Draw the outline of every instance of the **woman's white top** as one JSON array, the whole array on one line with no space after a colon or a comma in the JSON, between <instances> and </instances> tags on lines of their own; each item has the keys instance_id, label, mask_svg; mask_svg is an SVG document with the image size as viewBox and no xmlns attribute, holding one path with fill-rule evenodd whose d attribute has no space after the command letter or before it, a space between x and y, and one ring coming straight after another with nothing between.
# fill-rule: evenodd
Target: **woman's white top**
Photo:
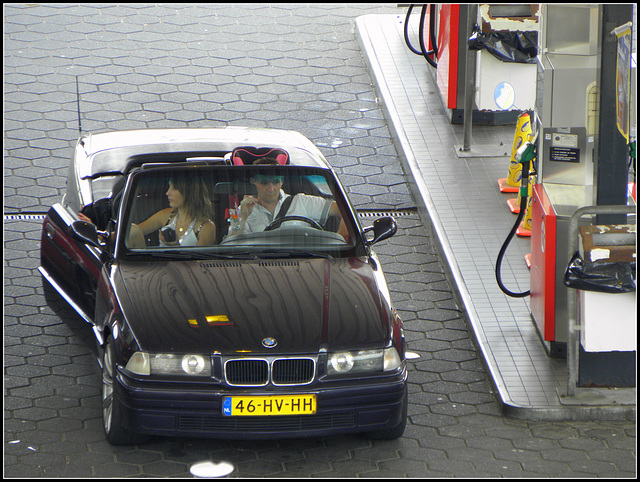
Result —
<instances>
[{"instance_id":1,"label":"woman's white top","mask_svg":"<svg viewBox=\"0 0 640 482\"><path fill-rule=\"evenodd\" d=\"M184 231L181 236L176 227L178 215L173 215L171 221L165 226L170 226L176 231L176 235L180 246L198 246L198 239L195 233L194 228L197 220L194 219L189 225L185 231ZM169 246L160 239L159 246Z\"/></svg>"}]
</instances>

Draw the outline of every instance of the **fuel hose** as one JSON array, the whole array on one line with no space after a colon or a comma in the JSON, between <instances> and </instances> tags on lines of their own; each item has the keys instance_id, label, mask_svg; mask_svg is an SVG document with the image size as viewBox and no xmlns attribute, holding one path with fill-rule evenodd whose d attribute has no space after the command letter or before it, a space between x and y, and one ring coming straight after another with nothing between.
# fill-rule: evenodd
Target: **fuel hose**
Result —
<instances>
[{"instance_id":1,"label":"fuel hose","mask_svg":"<svg viewBox=\"0 0 640 482\"><path fill-rule=\"evenodd\" d=\"M437 64L435 60L437 57L437 49L435 31L435 14L436 8L435 4L424 4L421 11L419 27L419 43L421 50L418 50L412 46L409 39L408 30L409 19L415 4L410 4L409 8L406 15L404 27L404 34L405 42L410 50L415 54L424 56L428 63L435 68L437 68ZM427 51L424 43L424 34L425 20L427 9L430 9L429 30L430 40L434 50ZM434 59L431 58L433 55Z\"/></svg>"},{"instance_id":2,"label":"fuel hose","mask_svg":"<svg viewBox=\"0 0 640 482\"><path fill-rule=\"evenodd\" d=\"M520 193L520 210L517 219L502 246L499 252L495 267L496 280L501 290L508 296L516 298L522 298L530 295L530 290L522 292L513 292L504 286L501 275L501 267L504 256L508 247L520 224L525 214L527 207L527 195L528 191L529 165L535 156L535 147L533 143L529 143L527 147L521 155L522 171Z\"/></svg>"}]
</instances>

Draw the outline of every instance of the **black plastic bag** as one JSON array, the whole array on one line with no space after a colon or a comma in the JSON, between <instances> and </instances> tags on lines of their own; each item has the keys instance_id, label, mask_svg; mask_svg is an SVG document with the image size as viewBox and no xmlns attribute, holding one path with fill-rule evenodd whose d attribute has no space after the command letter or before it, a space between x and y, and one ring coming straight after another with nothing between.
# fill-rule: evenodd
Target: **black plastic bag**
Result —
<instances>
[{"instance_id":1,"label":"black plastic bag","mask_svg":"<svg viewBox=\"0 0 640 482\"><path fill-rule=\"evenodd\" d=\"M469 50L481 50L485 48L496 58L504 62L525 63L536 63L537 49L537 31L513 32L514 31L502 32L495 32L483 33L476 30L468 41Z\"/></svg>"},{"instance_id":2,"label":"black plastic bag","mask_svg":"<svg viewBox=\"0 0 640 482\"><path fill-rule=\"evenodd\" d=\"M576 253L570 262L564 276L564 283L567 287L588 291L608 293L623 293L636 291L635 277L636 269L636 262L596 262L590 263L586 262Z\"/></svg>"}]
</instances>

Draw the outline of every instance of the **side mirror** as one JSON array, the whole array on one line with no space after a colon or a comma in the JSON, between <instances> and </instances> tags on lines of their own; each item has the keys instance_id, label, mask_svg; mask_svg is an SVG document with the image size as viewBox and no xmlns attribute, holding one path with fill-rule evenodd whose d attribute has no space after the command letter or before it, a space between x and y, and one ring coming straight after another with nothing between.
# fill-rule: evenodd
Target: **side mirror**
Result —
<instances>
[{"instance_id":1,"label":"side mirror","mask_svg":"<svg viewBox=\"0 0 640 482\"><path fill-rule=\"evenodd\" d=\"M387 216L380 218L375 220L371 227L365 228L364 232L366 233L372 231L373 231L373 238L371 241L367 241L367 245L371 246L376 243L385 239L387 239L394 235L397 231L397 224L394 218Z\"/></svg>"},{"instance_id":2,"label":"side mirror","mask_svg":"<svg viewBox=\"0 0 640 482\"><path fill-rule=\"evenodd\" d=\"M98 236L98 232L97 227L93 224L88 222L82 221L74 221L71 226L72 231L72 235L77 239L87 244L89 244L102 249Z\"/></svg>"}]
</instances>

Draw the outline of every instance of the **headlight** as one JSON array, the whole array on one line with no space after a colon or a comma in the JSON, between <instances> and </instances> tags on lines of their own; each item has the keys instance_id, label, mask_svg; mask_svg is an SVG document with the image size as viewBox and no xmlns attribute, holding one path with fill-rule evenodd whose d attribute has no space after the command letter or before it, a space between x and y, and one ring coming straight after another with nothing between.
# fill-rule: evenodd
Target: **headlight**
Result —
<instances>
[{"instance_id":1,"label":"headlight","mask_svg":"<svg viewBox=\"0 0 640 482\"><path fill-rule=\"evenodd\" d=\"M384 366L383 371L391 371L396 369L400 367L402 363L402 361L395 347L391 347L384 350Z\"/></svg>"},{"instance_id":2,"label":"headlight","mask_svg":"<svg viewBox=\"0 0 640 482\"><path fill-rule=\"evenodd\" d=\"M135 352L127 363L126 368L127 370L140 375L150 375L150 369L149 354L142 352Z\"/></svg>"},{"instance_id":3,"label":"headlight","mask_svg":"<svg viewBox=\"0 0 640 482\"><path fill-rule=\"evenodd\" d=\"M329 373L335 373L339 374L348 372L353 369L354 363L354 358L350 352L341 352L332 354L329 359Z\"/></svg>"},{"instance_id":4,"label":"headlight","mask_svg":"<svg viewBox=\"0 0 640 482\"><path fill-rule=\"evenodd\" d=\"M211 376L211 363L209 357L197 354L187 354L183 355L171 354L151 354L143 352L135 352L126 365L126 369L134 373L141 375L178 375Z\"/></svg>"},{"instance_id":5,"label":"headlight","mask_svg":"<svg viewBox=\"0 0 640 482\"><path fill-rule=\"evenodd\" d=\"M334 375L373 372L391 371L397 369L401 364L401 360L395 347L391 347L386 349L374 350L348 351L331 353L328 358L328 375Z\"/></svg>"}]
</instances>

